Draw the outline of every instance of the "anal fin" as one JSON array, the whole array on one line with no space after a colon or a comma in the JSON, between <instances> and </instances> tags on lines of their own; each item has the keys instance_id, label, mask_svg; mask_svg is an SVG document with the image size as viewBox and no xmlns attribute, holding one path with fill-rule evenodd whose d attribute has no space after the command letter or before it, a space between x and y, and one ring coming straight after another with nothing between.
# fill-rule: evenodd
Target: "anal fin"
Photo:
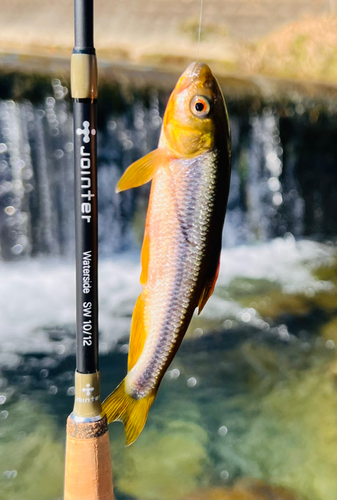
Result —
<instances>
[{"instance_id":1,"label":"anal fin","mask_svg":"<svg viewBox=\"0 0 337 500\"><path fill-rule=\"evenodd\" d=\"M141 267L142 269L140 279L140 284L145 285L147 281L148 273L149 258L150 246L150 241L149 232L146 226L145 229L144 236L141 254Z\"/></svg>"},{"instance_id":2,"label":"anal fin","mask_svg":"<svg viewBox=\"0 0 337 500\"><path fill-rule=\"evenodd\" d=\"M208 277L207 277L205 285L202 293L199 300L198 307L199 309L198 314L200 314L214 290L216 282L218 278L220 266L220 258L219 256L219 261L214 275L213 273Z\"/></svg>"},{"instance_id":3,"label":"anal fin","mask_svg":"<svg viewBox=\"0 0 337 500\"><path fill-rule=\"evenodd\" d=\"M136 363L143 350L146 338L146 334L144 322L144 295L143 293L138 297L133 313L131 327L130 339L128 359L128 371L130 371Z\"/></svg>"}]
</instances>

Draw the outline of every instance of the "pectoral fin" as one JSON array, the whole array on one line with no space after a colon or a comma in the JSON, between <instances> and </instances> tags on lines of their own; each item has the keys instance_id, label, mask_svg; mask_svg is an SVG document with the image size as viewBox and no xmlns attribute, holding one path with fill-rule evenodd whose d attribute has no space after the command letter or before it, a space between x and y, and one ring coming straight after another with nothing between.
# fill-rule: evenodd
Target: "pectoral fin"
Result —
<instances>
[{"instance_id":1,"label":"pectoral fin","mask_svg":"<svg viewBox=\"0 0 337 500\"><path fill-rule=\"evenodd\" d=\"M198 314L200 314L214 290L216 282L218 278L220 266L220 258L219 256L219 261L214 275L213 271L210 275L206 280L205 286L199 300L198 306L199 308Z\"/></svg>"},{"instance_id":2,"label":"pectoral fin","mask_svg":"<svg viewBox=\"0 0 337 500\"><path fill-rule=\"evenodd\" d=\"M140 159L130 165L124 173L118 183L116 189L117 193L128 189L140 186L152 180L158 168L164 164L168 159L165 151L161 148L157 148Z\"/></svg>"}]
</instances>

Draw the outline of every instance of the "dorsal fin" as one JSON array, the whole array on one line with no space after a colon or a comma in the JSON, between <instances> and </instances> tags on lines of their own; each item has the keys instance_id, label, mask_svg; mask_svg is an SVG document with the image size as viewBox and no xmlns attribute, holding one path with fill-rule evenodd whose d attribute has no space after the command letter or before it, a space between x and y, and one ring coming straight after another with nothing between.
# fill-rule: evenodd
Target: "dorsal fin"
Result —
<instances>
[{"instance_id":1,"label":"dorsal fin","mask_svg":"<svg viewBox=\"0 0 337 500\"><path fill-rule=\"evenodd\" d=\"M158 168L167 162L168 158L165 152L161 147L154 150L130 165L124 173L118 183L116 189L117 193L128 189L140 186L152 180L153 177Z\"/></svg>"}]
</instances>

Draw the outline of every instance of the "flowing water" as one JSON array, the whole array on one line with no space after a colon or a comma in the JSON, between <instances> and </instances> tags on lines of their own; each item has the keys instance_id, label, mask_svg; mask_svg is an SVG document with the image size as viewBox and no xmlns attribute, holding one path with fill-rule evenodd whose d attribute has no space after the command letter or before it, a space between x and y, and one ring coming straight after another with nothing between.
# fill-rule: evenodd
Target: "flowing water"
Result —
<instances>
[{"instance_id":1,"label":"flowing water","mask_svg":"<svg viewBox=\"0 0 337 500\"><path fill-rule=\"evenodd\" d=\"M249 97L239 100L230 94L226 96L230 115L233 147L233 176L223 239L220 274L215 292L200 317L194 317L184 343L164 379L144 432L134 445L125 449L122 425L110 426L116 499L165 500L259 498L337 499L337 409L336 392L337 292L336 203L337 197L336 144L337 101L331 98L309 98L293 93L291 100ZM0 216L0 499L54 499L62 497L65 419L72 409L75 338L75 307L72 114L66 82L44 77L33 82L13 74L0 77ZM100 361L103 397L107 395L125 375L131 314L139 291L139 255L149 186L117 195L113 192L119 176L130 163L156 146L168 92L159 86L127 87L112 81L101 88L103 103L99 109L98 155L99 219Z\"/></svg>"}]
</instances>

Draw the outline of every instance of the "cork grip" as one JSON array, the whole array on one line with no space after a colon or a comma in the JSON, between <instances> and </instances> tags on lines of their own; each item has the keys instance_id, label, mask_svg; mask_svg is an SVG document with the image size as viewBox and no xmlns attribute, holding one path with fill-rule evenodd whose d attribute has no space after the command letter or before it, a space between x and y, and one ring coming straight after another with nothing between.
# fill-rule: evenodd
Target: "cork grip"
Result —
<instances>
[{"instance_id":1,"label":"cork grip","mask_svg":"<svg viewBox=\"0 0 337 500\"><path fill-rule=\"evenodd\" d=\"M67 422L66 460L65 475L64 500L113 500L112 473L108 430L106 416L95 422L77 422L69 415Z\"/></svg>"}]
</instances>

